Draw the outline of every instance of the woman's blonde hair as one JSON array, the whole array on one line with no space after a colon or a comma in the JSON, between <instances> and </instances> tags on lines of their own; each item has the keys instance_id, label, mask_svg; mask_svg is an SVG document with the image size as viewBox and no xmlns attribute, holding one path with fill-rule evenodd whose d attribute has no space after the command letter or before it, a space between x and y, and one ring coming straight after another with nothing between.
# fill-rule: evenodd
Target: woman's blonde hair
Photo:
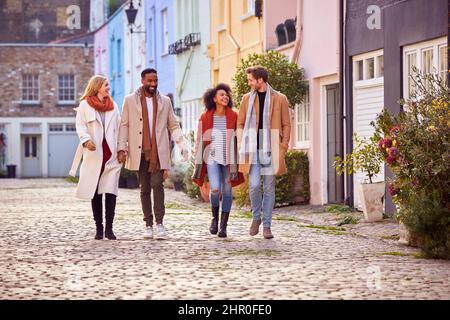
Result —
<instances>
[{"instance_id":1,"label":"woman's blonde hair","mask_svg":"<svg viewBox=\"0 0 450 320\"><path fill-rule=\"evenodd\" d=\"M98 91L99 91L103 84L108 78L104 76L100 75L95 75L90 78L90 79L82 96L80 99L80 102L88 97L97 95Z\"/></svg>"}]
</instances>

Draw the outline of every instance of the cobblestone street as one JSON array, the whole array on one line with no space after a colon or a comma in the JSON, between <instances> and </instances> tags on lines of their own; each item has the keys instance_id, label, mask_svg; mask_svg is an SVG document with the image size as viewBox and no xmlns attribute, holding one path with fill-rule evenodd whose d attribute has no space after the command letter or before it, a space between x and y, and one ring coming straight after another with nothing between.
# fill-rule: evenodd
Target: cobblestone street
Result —
<instances>
[{"instance_id":1,"label":"cobblestone street","mask_svg":"<svg viewBox=\"0 0 450 320\"><path fill-rule=\"evenodd\" d=\"M275 239L264 240L260 234L252 238L248 234L250 218L247 210L233 210L229 222L228 238L223 240L209 234L209 206L172 190L166 190L166 211L165 222L169 235L168 240L143 240L143 223L138 190L120 189L114 228L118 241L94 240L95 229L89 202L77 200L74 196L76 185L61 179L18 180L1 179L0 184L0 299L450 299L450 261L420 259L417 255L417 249L373 237L366 237L343 230L316 228L298 218L291 212L290 216L275 215L272 229Z\"/></svg>"}]
</instances>

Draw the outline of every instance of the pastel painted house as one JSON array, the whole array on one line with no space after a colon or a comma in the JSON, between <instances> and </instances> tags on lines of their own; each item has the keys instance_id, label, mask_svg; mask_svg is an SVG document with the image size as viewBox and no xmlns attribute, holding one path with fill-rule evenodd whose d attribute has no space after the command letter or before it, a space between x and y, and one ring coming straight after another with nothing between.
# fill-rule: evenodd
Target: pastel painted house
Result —
<instances>
[{"instance_id":1,"label":"pastel painted house","mask_svg":"<svg viewBox=\"0 0 450 320\"><path fill-rule=\"evenodd\" d=\"M146 46L146 66L158 70L158 90L163 94L171 96L176 103L175 84L175 56L169 54L169 46L174 40L174 21L173 0L145 0L147 41Z\"/></svg>"},{"instance_id":2,"label":"pastel painted house","mask_svg":"<svg viewBox=\"0 0 450 320\"><path fill-rule=\"evenodd\" d=\"M310 186L311 196L310 203L316 205L331 203L341 203L345 202L344 191L344 177L336 175L333 165L334 157L343 153L342 105L340 95L339 72L339 0L285 0L282 5L277 0L265 0L264 5L264 50L275 50L285 54L291 61L296 63L305 70L305 77L309 84L309 91L303 103L296 105L292 113L292 127L290 148L304 151L308 153L310 168Z\"/></svg>"}]
</instances>

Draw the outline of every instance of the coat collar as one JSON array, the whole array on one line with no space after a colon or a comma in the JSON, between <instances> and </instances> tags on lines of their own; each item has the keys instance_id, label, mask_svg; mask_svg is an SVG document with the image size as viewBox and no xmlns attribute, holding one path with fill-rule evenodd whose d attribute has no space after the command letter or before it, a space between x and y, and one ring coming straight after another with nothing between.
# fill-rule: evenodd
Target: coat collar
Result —
<instances>
[{"instance_id":1,"label":"coat collar","mask_svg":"<svg viewBox=\"0 0 450 320\"><path fill-rule=\"evenodd\" d=\"M266 92L270 94L270 104L269 109L270 107L269 114L270 120L272 117L272 115L274 107L274 96L278 94L278 92L272 88L270 84L268 82L267 84L267 88ZM259 100L257 96L255 99L254 105L257 119L259 116L259 109L260 111L259 104ZM251 93L252 94L254 91L251 92Z\"/></svg>"},{"instance_id":2,"label":"coat collar","mask_svg":"<svg viewBox=\"0 0 450 320\"><path fill-rule=\"evenodd\" d=\"M134 94L135 94L136 101L136 105L140 116L142 117L142 108L141 101L142 91L142 86L139 87L139 88L135 90ZM156 97L158 104L158 115L160 110L161 112L162 106L162 98L160 93L158 89L156 92Z\"/></svg>"},{"instance_id":3,"label":"coat collar","mask_svg":"<svg viewBox=\"0 0 450 320\"><path fill-rule=\"evenodd\" d=\"M202 131L204 132L209 129L213 128L213 118L215 109L210 109L205 112L205 117L202 124ZM231 107L227 107L225 110L225 114L227 125L227 129L234 129L234 125L236 121L236 114L232 109Z\"/></svg>"}]
</instances>

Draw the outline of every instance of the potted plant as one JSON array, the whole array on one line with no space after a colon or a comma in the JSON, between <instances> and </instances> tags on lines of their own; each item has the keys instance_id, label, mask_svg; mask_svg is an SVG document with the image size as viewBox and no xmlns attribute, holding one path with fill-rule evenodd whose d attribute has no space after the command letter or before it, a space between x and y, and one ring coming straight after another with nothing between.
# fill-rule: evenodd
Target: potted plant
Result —
<instances>
[{"instance_id":1,"label":"potted plant","mask_svg":"<svg viewBox=\"0 0 450 320\"><path fill-rule=\"evenodd\" d=\"M375 135L369 138L363 138L355 133L353 137L354 139L354 148L351 154L346 154L342 160L339 156L335 157L334 165L336 172L340 175L344 173L351 174L355 172L365 173L366 181L360 184L358 190L362 205L364 216L366 222L373 222L383 220L383 202L385 191L385 181L373 183L374 176L380 173L381 167L383 160L382 155L378 147Z\"/></svg>"},{"instance_id":2,"label":"potted plant","mask_svg":"<svg viewBox=\"0 0 450 320\"><path fill-rule=\"evenodd\" d=\"M136 172L135 172L125 169L125 167L122 167L119 179L119 188L128 188L132 189L135 188L139 188L139 181Z\"/></svg>"},{"instance_id":3,"label":"potted plant","mask_svg":"<svg viewBox=\"0 0 450 320\"><path fill-rule=\"evenodd\" d=\"M176 164L178 165L173 166L170 171L169 174L169 178L172 183L173 183L174 189L176 191L182 191L184 190L184 186L185 168L180 164Z\"/></svg>"}]
</instances>

